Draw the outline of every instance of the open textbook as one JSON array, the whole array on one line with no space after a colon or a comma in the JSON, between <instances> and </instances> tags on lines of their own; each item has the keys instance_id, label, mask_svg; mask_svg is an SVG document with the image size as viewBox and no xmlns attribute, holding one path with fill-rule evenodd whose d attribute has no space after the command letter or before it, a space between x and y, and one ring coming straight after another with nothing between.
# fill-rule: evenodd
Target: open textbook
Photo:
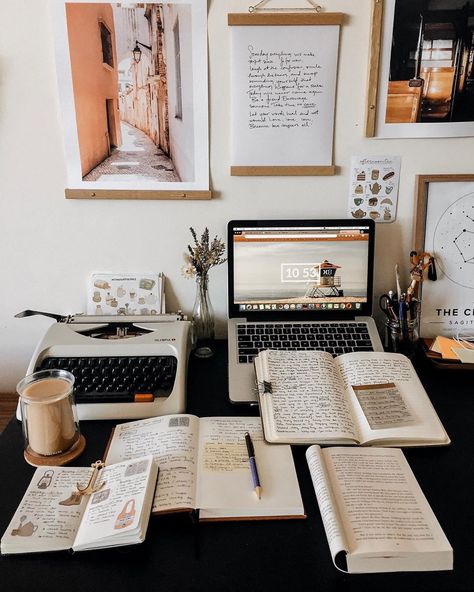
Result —
<instances>
[{"instance_id":1,"label":"open textbook","mask_svg":"<svg viewBox=\"0 0 474 592\"><path fill-rule=\"evenodd\" d=\"M450 440L439 419L409 359L400 354L377 352L361 352L345 354L334 358L328 353L320 351L291 351L263 350L255 359L261 415L266 440L273 443L316 444L350 444L392 446L448 445Z\"/></svg>"},{"instance_id":2,"label":"open textbook","mask_svg":"<svg viewBox=\"0 0 474 592\"><path fill-rule=\"evenodd\" d=\"M78 551L141 543L145 539L157 477L158 469L150 455L130 461L105 467L98 473L94 486L95 491L89 495L80 495L77 488L87 486L94 471L92 467L41 467L36 470L24 496L1 540L1 554L70 550Z\"/></svg>"},{"instance_id":3,"label":"open textbook","mask_svg":"<svg viewBox=\"0 0 474 592\"><path fill-rule=\"evenodd\" d=\"M305 452L331 553L334 563L340 570L354 573L453 570L453 551L403 454L400 449L339 447L321 449L318 445L313 445Z\"/></svg>"},{"instance_id":4,"label":"open textbook","mask_svg":"<svg viewBox=\"0 0 474 592\"><path fill-rule=\"evenodd\" d=\"M152 454L160 469L158 483L152 509L153 513L199 510L199 519L204 520L275 518L304 518L304 510L290 446L270 446L264 442L259 417L217 417L199 418L193 415L180 414L158 417L121 424L115 428L106 454L106 463L115 463L134 458L145 453ZM255 449L255 456L262 489L260 499L255 495L245 440L245 431L250 433Z\"/></svg>"}]
</instances>

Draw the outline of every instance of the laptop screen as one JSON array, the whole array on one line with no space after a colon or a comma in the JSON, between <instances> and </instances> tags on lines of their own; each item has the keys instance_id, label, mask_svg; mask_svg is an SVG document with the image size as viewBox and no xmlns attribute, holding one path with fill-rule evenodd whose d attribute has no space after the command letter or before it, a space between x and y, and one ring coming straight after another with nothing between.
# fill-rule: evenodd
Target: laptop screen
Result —
<instances>
[{"instance_id":1,"label":"laptop screen","mask_svg":"<svg viewBox=\"0 0 474 592\"><path fill-rule=\"evenodd\" d=\"M372 220L355 221L347 220L315 220L289 221L231 221L228 228L229 266L229 317L289 318L342 318L357 315L370 315L373 267L374 224Z\"/></svg>"}]
</instances>

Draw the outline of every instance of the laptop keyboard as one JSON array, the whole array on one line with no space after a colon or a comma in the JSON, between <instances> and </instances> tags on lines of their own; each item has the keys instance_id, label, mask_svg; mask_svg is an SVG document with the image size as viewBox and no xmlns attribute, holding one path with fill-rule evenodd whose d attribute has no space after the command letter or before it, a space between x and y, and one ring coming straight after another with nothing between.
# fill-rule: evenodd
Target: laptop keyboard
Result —
<instances>
[{"instance_id":1,"label":"laptop keyboard","mask_svg":"<svg viewBox=\"0 0 474 592\"><path fill-rule=\"evenodd\" d=\"M238 358L239 363L250 363L259 351L265 349L304 350L323 350L335 356L340 354L358 351L373 351L372 343L368 331L368 325L363 322L341 322L337 323L245 323L237 324Z\"/></svg>"},{"instance_id":2,"label":"laptop keyboard","mask_svg":"<svg viewBox=\"0 0 474 592\"><path fill-rule=\"evenodd\" d=\"M100 403L153 402L156 397L168 397L173 389L177 368L177 359L173 356L121 356L99 357L48 357L43 360L37 370L42 370L51 368L67 370L75 376L74 392L76 403Z\"/></svg>"}]
</instances>

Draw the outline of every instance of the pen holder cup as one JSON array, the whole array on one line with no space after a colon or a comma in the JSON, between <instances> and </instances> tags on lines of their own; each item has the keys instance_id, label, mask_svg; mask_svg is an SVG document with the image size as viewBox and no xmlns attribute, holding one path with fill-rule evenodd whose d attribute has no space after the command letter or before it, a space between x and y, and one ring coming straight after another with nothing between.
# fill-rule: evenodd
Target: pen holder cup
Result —
<instances>
[{"instance_id":1,"label":"pen holder cup","mask_svg":"<svg viewBox=\"0 0 474 592\"><path fill-rule=\"evenodd\" d=\"M56 465L67 464L81 454L85 446L85 440L80 432L73 392L74 376L65 370L50 369L36 372L27 376L17 384L17 391L20 397L20 402L24 440L24 452L25 460L33 466Z\"/></svg>"},{"instance_id":2,"label":"pen holder cup","mask_svg":"<svg viewBox=\"0 0 474 592\"><path fill-rule=\"evenodd\" d=\"M384 344L386 351L402 354L412 359L415 356L419 339L419 328L418 317L411 320L398 321L386 320L384 324L385 334L385 340Z\"/></svg>"}]
</instances>

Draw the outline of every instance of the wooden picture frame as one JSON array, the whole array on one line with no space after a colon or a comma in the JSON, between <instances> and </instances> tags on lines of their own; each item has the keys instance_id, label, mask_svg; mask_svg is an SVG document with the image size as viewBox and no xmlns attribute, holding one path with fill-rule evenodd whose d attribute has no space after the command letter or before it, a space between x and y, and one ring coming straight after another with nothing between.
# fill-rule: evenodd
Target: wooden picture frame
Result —
<instances>
[{"instance_id":1,"label":"wooden picture frame","mask_svg":"<svg viewBox=\"0 0 474 592\"><path fill-rule=\"evenodd\" d=\"M426 278L422 285L422 298L420 332L422 337L432 338L438 335L453 336L466 330L474 334L474 174L434 174L417 176L413 234L414 249L418 252L429 252L434 256L437 273L437 280L433 282Z\"/></svg>"},{"instance_id":2,"label":"wooden picture frame","mask_svg":"<svg viewBox=\"0 0 474 592\"><path fill-rule=\"evenodd\" d=\"M228 25L239 29L246 28L250 42L241 42L247 37L236 33L233 38L233 109L233 152L230 172L231 176L292 176L335 175L337 171L334 161L333 149L335 101L340 27L344 21L344 13L254 13L248 14L228 14ZM322 90L318 92L323 98L317 97L308 90L308 99L310 115L306 118L297 100L292 95L286 103L282 100L278 104L281 109L275 109L260 126L252 125L252 110L257 112L256 117L264 117L249 97L244 104L245 96L251 97L252 91L249 81L248 93L241 82L249 79L252 71L251 56L244 55L243 46L250 51L253 43L263 44L260 50L255 47L255 55L260 51L267 55L277 55L278 43L283 43L281 51L295 60L302 53L294 48L299 44L298 35L284 36L285 40L271 38L270 29L265 41L252 37L253 27L275 27L326 27L326 33L330 35L330 26L337 27L337 39L333 37L327 45L332 48L332 42L336 47L335 53L328 49L327 64L316 64L315 60L320 58L309 58L310 52L303 51L302 69L320 68L319 74L322 78L312 78L308 85L320 82ZM315 155L314 145L315 137L321 137L320 143L323 156L318 163L318 155L309 163L310 155ZM289 107L298 104L298 112L290 126L286 119ZM308 130L309 126L319 131L326 124L322 134L312 136ZM313 35L310 48L317 47L317 37ZM268 93L268 104L273 105L274 94ZM330 120L324 124L319 123L326 113ZM273 63L268 67L278 69L279 64ZM241 74L248 66L247 78ZM272 82L269 78L264 80L264 84ZM317 108L319 100L322 107ZM268 62L262 65L263 69Z\"/></svg>"},{"instance_id":3,"label":"wooden picture frame","mask_svg":"<svg viewBox=\"0 0 474 592\"><path fill-rule=\"evenodd\" d=\"M365 137L396 138L474 137L474 105L470 99L468 85L468 72L471 67L470 55L474 49L468 14L474 9L474 0L466 0L466 5L462 7L454 0L444 0L443 9L420 9L419 4L408 0L372 0L365 122ZM447 30L456 30L456 36L445 35Z\"/></svg>"},{"instance_id":4,"label":"wooden picture frame","mask_svg":"<svg viewBox=\"0 0 474 592\"><path fill-rule=\"evenodd\" d=\"M382 32L383 8L383 0L372 0L371 17L371 29L369 53L369 58L367 88L367 102L365 122L365 133L366 137L374 137L376 129L377 103L381 48Z\"/></svg>"}]
</instances>

